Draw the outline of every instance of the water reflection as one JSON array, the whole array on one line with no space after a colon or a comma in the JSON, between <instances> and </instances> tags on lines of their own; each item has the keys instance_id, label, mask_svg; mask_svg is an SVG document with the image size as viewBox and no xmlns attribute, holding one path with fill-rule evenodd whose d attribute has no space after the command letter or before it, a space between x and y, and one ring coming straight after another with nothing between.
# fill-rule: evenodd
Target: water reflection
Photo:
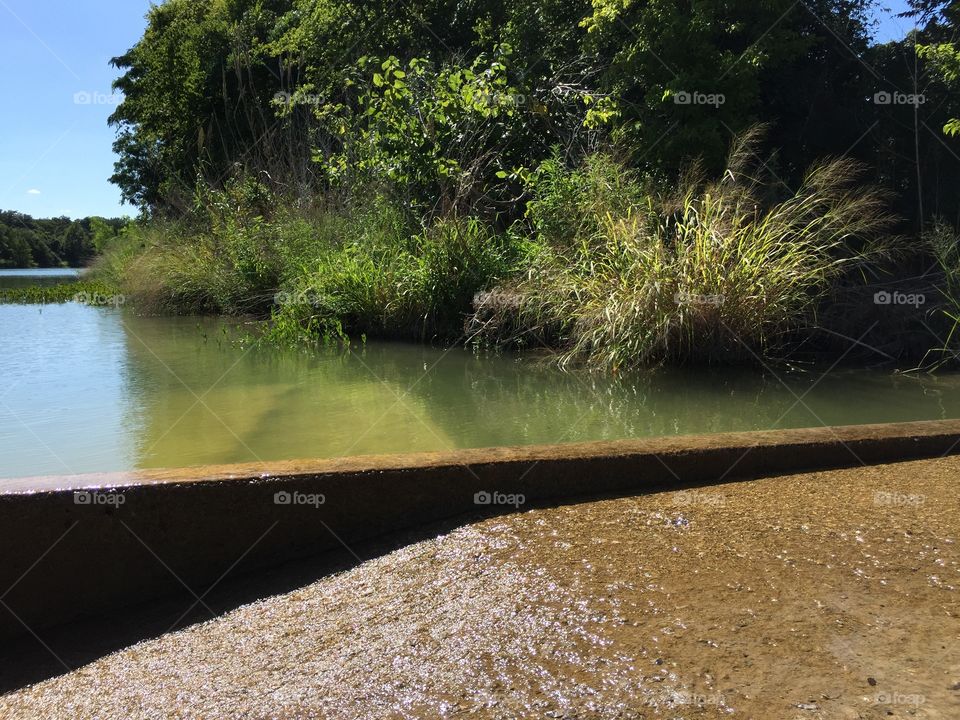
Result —
<instances>
[{"instance_id":1,"label":"water reflection","mask_svg":"<svg viewBox=\"0 0 960 720\"><path fill-rule=\"evenodd\" d=\"M760 429L960 417L960 384L956 375L920 380L883 372L835 371L822 378L816 373L793 374L781 380L752 370L678 370L641 374L621 382L597 375L566 374L525 359L477 355L459 348L444 350L402 344L372 343L348 353L331 350L309 353L238 344L235 333L218 320L189 318L143 318L121 309L72 305L0 306L0 334L5 350L0 359L0 477L314 457L324 457Z\"/></svg>"}]
</instances>

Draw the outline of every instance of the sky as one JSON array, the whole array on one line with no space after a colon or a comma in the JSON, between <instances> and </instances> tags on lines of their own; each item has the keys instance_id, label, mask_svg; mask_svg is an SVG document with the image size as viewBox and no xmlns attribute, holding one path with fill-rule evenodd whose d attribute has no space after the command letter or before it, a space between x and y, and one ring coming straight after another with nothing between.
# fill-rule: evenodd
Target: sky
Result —
<instances>
[{"instance_id":1,"label":"sky","mask_svg":"<svg viewBox=\"0 0 960 720\"><path fill-rule=\"evenodd\" d=\"M106 122L113 109L111 84L118 72L108 64L110 59L125 52L143 34L149 0L0 0L0 209L21 211L36 217L137 214L129 205L121 208L119 190L107 181L112 172L114 130Z\"/></svg>"},{"instance_id":2,"label":"sky","mask_svg":"<svg viewBox=\"0 0 960 720\"><path fill-rule=\"evenodd\" d=\"M875 33L875 40L879 43L902 39L914 26L913 20L905 18L899 18L895 16L908 8L907 0L879 0L876 15L876 19L879 23Z\"/></svg>"},{"instance_id":3,"label":"sky","mask_svg":"<svg viewBox=\"0 0 960 720\"><path fill-rule=\"evenodd\" d=\"M116 103L110 87L118 72L107 64L134 44L143 32L150 0L0 0L0 209L20 211L37 217L102 215L110 217L136 214L135 209L121 203L119 190L108 181L115 158L111 148L115 131L106 122ZM881 0L876 39L881 42L904 37L911 24L894 16L906 7L906 0Z\"/></svg>"}]
</instances>

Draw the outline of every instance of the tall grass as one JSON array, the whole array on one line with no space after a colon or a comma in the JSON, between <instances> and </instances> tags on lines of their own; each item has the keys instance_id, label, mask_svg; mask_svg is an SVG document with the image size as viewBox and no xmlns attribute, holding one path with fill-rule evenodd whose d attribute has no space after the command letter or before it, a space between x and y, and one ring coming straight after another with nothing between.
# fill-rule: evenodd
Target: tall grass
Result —
<instances>
[{"instance_id":1,"label":"tall grass","mask_svg":"<svg viewBox=\"0 0 960 720\"><path fill-rule=\"evenodd\" d=\"M941 310L947 321L948 329L945 339L940 345L929 350L919 366L926 370L937 370L944 366L960 364L960 237L952 227L942 220L938 220L927 234L925 238L940 271L941 278L937 285L940 294Z\"/></svg>"},{"instance_id":2,"label":"tall grass","mask_svg":"<svg viewBox=\"0 0 960 720\"><path fill-rule=\"evenodd\" d=\"M295 208L279 199L260 198L248 186L206 193L194 214L175 222L154 221L131 228L99 262L94 274L119 286L141 311L168 314L239 313L269 319L268 336L283 341L361 334L420 340L459 338L476 292L504 279L515 254L508 239L475 219L441 218L424 227L393 206L375 199L353 208Z\"/></svg>"},{"instance_id":3,"label":"tall grass","mask_svg":"<svg viewBox=\"0 0 960 720\"><path fill-rule=\"evenodd\" d=\"M805 323L837 274L883 255L889 248L880 238L890 222L881 193L854 185L860 169L853 161L841 159L822 162L809 170L801 187L778 201L766 202L776 180L757 171L762 166L755 150L759 134L753 131L734 145L723 178L708 182L692 170L671 193L656 194L609 157L594 157L579 171L563 171L531 205L530 213L540 249L523 279L500 290L499 297L512 297L515 301L478 309L477 327L498 342L540 343L558 347L560 364L580 363L615 370L664 361L735 359L770 352L789 331Z\"/></svg>"},{"instance_id":4,"label":"tall grass","mask_svg":"<svg viewBox=\"0 0 960 720\"><path fill-rule=\"evenodd\" d=\"M363 236L330 246L313 258L278 294L281 300L274 312L272 336L279 339L295 339L302 336L332 336L344 332L370 334L376 336L425 340L439 338L450 340L461 336L476 293L504 278L509 271L514 251L506 239L493 233L487 226L474 219L446 219L412 235L403 234Z\"/></svg>"},{"instance_id":5,"label":"tall grass","mask_svg":"<svg viewBox=\"0 0 960 720\"><path fill-rule=\"evenodd\" d=\"M791 332L805 325L839 274L880 258L891 249L883 234L890 222L881 193L855 184L860 169L852 160L829 160L812 167L797 191L785 192L755 152L760 136L755 130L736 143L721 179L707 180L694 168L669 190L635 174L607 154L596 154L574 171L553 160L545 164L530 183L526 219L502 234L476 218L447 217L424 222L375 197L352 206L300 208L272 196L253 180L199 192L193 215L176 222L155 221L128 229L98 265L98 276L116 285L143 310L158 312L252 314L269 320L268 336L282 342L360 334L419 340L463 338L465 320L469 336L503 345L546 346L556 351L560 364L580 363L615 370L667 361L729 360L771 354Z\"/></svg>"},{"instance_id":6,"label":"tall grass","mask_svg":"<svg viewBox=\"0 0 960 720\"><path fill-rule=\"evenodd\" d=\"M260 311L269 306L270 288L279 282L276 268L263 259L259 271L252 267L253 263L237 257L236 246L244 241L261 256L272 252L272 242L258 246L256 239L242 234L238 237L202 232L191 232L181 224L169 222L155 222L149 225L133 228L92 268L95 276L111 279L135 302L141 311L164 314L243 313Z\"/></svg>"}]
</instances>

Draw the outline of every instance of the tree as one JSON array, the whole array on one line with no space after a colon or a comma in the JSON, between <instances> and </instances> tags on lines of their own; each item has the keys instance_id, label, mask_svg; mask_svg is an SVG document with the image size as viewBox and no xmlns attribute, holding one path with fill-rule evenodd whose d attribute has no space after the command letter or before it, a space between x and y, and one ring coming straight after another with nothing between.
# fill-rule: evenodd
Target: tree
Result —
<instances>
[{"instance_id":1,"label":"tree","mask_svg":"<svg viewBox=\"0 0 960 720\"><path fill-rule=\"evenodd\" d=\"M870 1L819 0L805 5L786 0L758 3L753 0L709 0L693 3L676 0L596 0L592 15L584 21L595 53L611 59L602 88L619 99L623 113L622 138L645 163L671 171L684 162L699 157L712 169L720 169L732 137L757 121L772 123L772 138L788 150L788 163L798 171L810 163L811 155L842 144L836 134L850 118L843 108L855 102L850 91L863 71L847 49L862 53L868 42L865 10Z\"/></svg>"},{"instance_id":2,"label":"tree","mask_svg":"<svg viewBox=\"0 0 960 720\"><path fill-rule=\"evenodd\" d=\"M910 10L903 15L920 19L926 23L923 33L931 39L928 43L916 43L916 51L919 57L927 61L930 67L947 86L952 93L960 92L960 44L955 42L960 14L960 3L955 0L909 0ZM949 136L960 135L960 118L952 117L943 125L943 132Z\"/></svg>"},{"instance_id":3,"label":"tree","mask_svg":"<svg viewBox=\"0 0 960 720\"><path fill-rule=\"evenodd\" d=\"M190 205L196 181L217 185L229 175L238 161L254 169L267 169L278 154L276 146L277 124L269 103L279 88L279 62L262 52L279 14L291 9L290 0L169 0L150 9L145 35L131 49L111 62L124 73L113 84L125 97L108 121L119 130L114 149L120 156L112 181L120 186L124 199L148 210L186 210Z\"/></svg>"},{"instance_id":4,"label":"tree","mask_svg":"<svg viewBox=\"0 0 960 720\"><path fill-rule=\"evenodd\" d=\"M96 254L95 235L99 232L106 233L107 229L114 234L127 223L125 219L86 218L75 220L65 217L46 219L36 219L21 213L9 211L0 211L0 267L56 267L66 265L77 267L84 265Z\"/></svg>"}]
</instances>

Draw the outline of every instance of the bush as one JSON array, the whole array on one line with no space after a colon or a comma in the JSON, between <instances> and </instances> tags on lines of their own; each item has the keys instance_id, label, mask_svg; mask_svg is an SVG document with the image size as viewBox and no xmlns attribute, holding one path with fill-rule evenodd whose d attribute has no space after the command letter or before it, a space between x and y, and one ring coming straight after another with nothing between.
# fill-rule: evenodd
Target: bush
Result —
<instances>
[{"instance_id":1,"label":"bush","mask_svg":"<svg viewBox=\"0 0 960 720\"><path fill-rule=\"evenodd\" d=\"M309 217L273 195L260 182L245 178L229 182L223 190L200 188L197 192L193 212L176 221L157 219L130 227L123 236L110 246L95 266L96 275L121 286L144 312L187 314L215 313L268 315L278 287L321 247L326 247L343 229L343 220L334 213L320 213Z\"/></svg>"},{"instance_id":2,"label":"bush","mask_svg":"<svg viewBox=\"0 0 960 720\"><path fill-rule=\"evenodd\" d=\"M557 156L543 163L527 182L531 198L526 207L526 217L535 236L559 247L570 247L580 238L592 236L599 232L603 219L609 214L623 216L642 203L651 192L647 184L609 154L595 154L576 171L568 171Z\"/></svg>"},{"instance_id":3,"label":"bush","mask_svg":"<svg viewBox=\"0 0 960 720\"><path fill-rule=\"evenodd\" d=\"M420 222L404 207L379 195L352 207L295 208L250 179L229 183L223 190L199 192L194 215L179 222L154 222L126 230L101 260L98 273L146 310L180 313L221 312L269 317L268 336L282 342L361 335L420 340L452 340L467 335L493 344L554 347L561 364L579 363L616 370L665 361L711 361L761 357L779 347L789 333L802 326L839 276L889 251L882 233L890 222L882 194L853 184L860 168L850 160L831 160L812 167L798 191L777 197L777 180L755 169L766 165L756 157L757 131L737 142L722 178L708 182L693 168L669 192L606 154L595 154L577 169L567 169L558 158L548 161L528 177L526 217L502 234L478 218L451 215Z\"/></svg>"},{"instance_id":4,"label":"bush","mask_svg":"<svg viewBox=\"0 0 960 720\"><path fill-rule=\"evenodd\" d=\"M263 312L268 308L279 277L278 262L267 259L271 254L270 226L261 227L259 232L233 230L229 231L193 233L179 223L154 223L131 231L123 246L109 250L93 271L100 277L110 277L146 312L181 314L224 313L235 314Z\"/></svg>"},{"instance_id":5,"label":"bush","mask_svg":"<svg viewBox=\"0 0 960 720\"><path fill-rule=\"evenodd\" d=\"M410 221L403 211L380 199L354 209L295 210L280 202L250 211L246 199L230 199L232 189L209 195L192 216L177 222L153 222L132 228L108 250L97 266L97 277L118 285L142 311L181 314L224 313L269 317L268 336L284 342L365 334L403 339L459 338L476 293L506 279L517 256L514 243L477 219L440 218L424 227Z\"/></svg>"},{"instance_id":6,"label":"bush","mask_svg":"<svg viewBox=\"0 0 960 720\"><path fill-rule=\"evenodd\" d=\"M339 336L346 332L407 339L452 338L460 336L475 293L503 279L509 270L513 250L505 238L495 236L486 226L475 220L446 219L412 236L405 236L400 229L386 224L388 231L371 236L369 231L343 243L329 246L279 293L282 302L274 312L272 335L279 339Z\"/></svg>"},{"instance_id":7,"label":"bush","mask_svg":"<svg viewBox=\"0 0 960 720\"><path fill-rule=\"evenodd\" d=\"M765 203L773 182L750 173L758 164L754 149L757 133L750 133L735 146L721 181L705 182L692 171L671 194L656 195L608 157L594 157L575 172L552 166L529 210L540 250L522 281L499 292L516 300L478 313L477 326L498 343L546 344L560 347L560 364L582 361L590 365L616 370L668 360L725 360L767 353L785 333L803 323L838 273L887 251L879 237L890 222L880 193L851 185L860 168L850 160L831 160L812 167L799 191L777 202Z\"/></svg>"}]
</instances>

